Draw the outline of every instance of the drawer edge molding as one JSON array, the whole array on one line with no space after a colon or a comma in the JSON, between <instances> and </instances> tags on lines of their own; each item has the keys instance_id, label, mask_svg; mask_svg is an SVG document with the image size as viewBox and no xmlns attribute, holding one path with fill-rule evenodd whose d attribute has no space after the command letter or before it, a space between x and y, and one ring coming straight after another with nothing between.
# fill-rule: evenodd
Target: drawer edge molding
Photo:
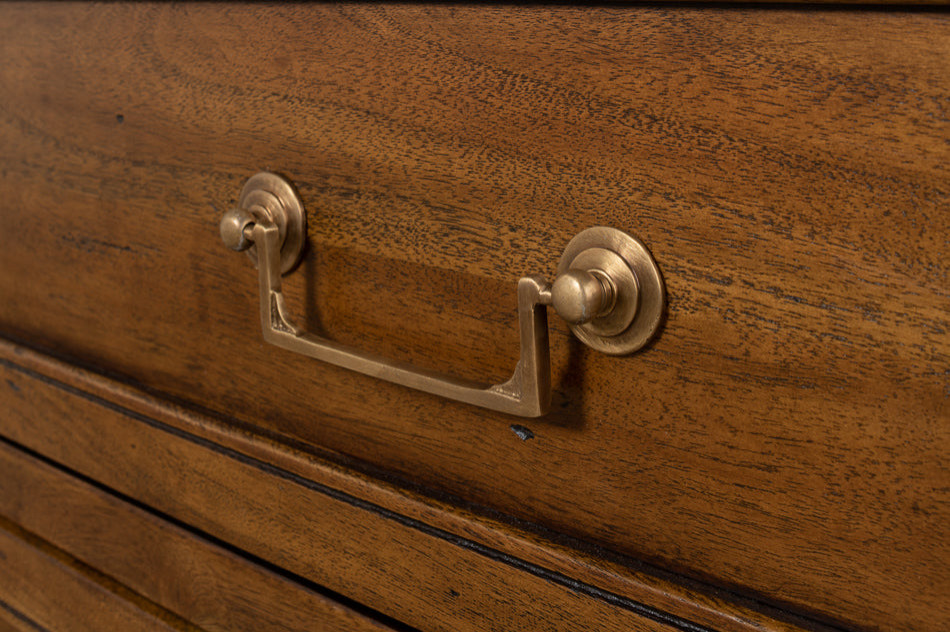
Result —
<instances>
[{"instance_id":1,"label":"drawer edge molding","mask_svg":"<svg viewBox=\"0 0 950 632\"><path fill-rule=\"evenodd\" d=\"M342 600L279 572L230 548L191 531L165 516L156 514L56 464L0 439L0 527L6 519L183 619L208 630L275 632L310 631L316 623L325 632L411 632L409 628L383 620L375 612L364 613L350 607Z\"/></svg>"},{"instance_id":2,"label":"drawer edge molding","mask_svg":"<svg viewBox=\"0 0 950 632\"><path fill-rule=\"evenodd\" d=\"M78 632L101 630L136 630L160 632L203 632L199 628L88 567L60 549L6 519L0 518L0 624L12 617L11 625L27 630L72 630Z\"/></svg>"},{"instance_id":3,"label":"drawer edge molding","mask_svg":"<svg viewBox=\"0 0 950 632\"><path fill-rule=\"evenodd\" d=\"M225 420L159 398L133 386L62 361L0 337L0 366L8 376L25 375L49 396L66 399L77 406L92 404L88 418L100 433L131 423L129 432L143 439L159 436L163 445L198 451L225 467L252 467L273 486L288 483L340 503L399 527L403 535L415 533L450 545L454 555L477 557L560 587L573 593L647 620L690 632L713 630L741 632L834 629L804 617L746 599L709 586L622 561L600 558L600 551L582 551L537 534L366 475L323 458L227 424ZM241 533L242 542L234 542L231 527L240 532L244 525L220 523L214 529L196 522L198 514L181 515L182 507L163 507L161 497L143 498L123 486L129 482L105 478L90 472L98 458L65 445L50 432L37 432L36 424L71 423L51 415L38 415L26 426L0 420L0 433L13 441L87 477L271 562L265 550L253 550L253 545L267 546L264 533ZM0 387L0 403L19 387L8 378ZM394 618L413 623L375 604L366 604ZM287 569L309 579L327 585L297 569Z\"/></svg>"}]
</instances>

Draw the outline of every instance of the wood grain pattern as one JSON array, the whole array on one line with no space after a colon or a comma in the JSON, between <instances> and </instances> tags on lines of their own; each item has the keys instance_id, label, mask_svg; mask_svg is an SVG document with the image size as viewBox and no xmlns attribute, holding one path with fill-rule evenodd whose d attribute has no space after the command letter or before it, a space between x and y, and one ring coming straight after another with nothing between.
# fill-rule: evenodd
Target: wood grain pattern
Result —
<instances>
[{"instance_id":1,"label":"wood grain pattern","mask_svg":"<svg viewBox=\"0 0 950 632\"><path fill-rule=\"evenodd\" d=\"M353 457L425 485L595 543L850 625L876 629L939 630L948 624L948 371L948 151L947 18L944 14L620 7L127 6L2 7L0 171L5 225L0 252L0 330L165 393L234 416L243 423ZM512 420L319 365L260 344L253 270L219 245L214 225L247 176L262 167L286 172L299 185L310 214L311 253L287 286L310 325L364 348L477 379L503 379L515 363L514 284L520 274L550 270L571 235L592 224L614 225L644 238L658 260L670 290L669 318L661 338L646 352L619 360L586 352L552 320L558 411L530 426L536 438L522 442L509 428ZM259 33L281 33L262 55Z\"/></svg>"},{"instance_id":2,"label":"wood grain pattern","mask_svg":"<svg viewBox=\"0 0 950 632\"><path fill-rule=\"evenodd\" d=\"M393 629L385 626L184 531L6 445L0 444L0 514L170 611L206 630L236 631L248 630L380 632Z\"/></svg>"},{"instance_id":3,"label":"wood grain pattern","mask_svg":"<svg viewBox=\"0 0 950 632\"><path fill-rule=\"evenodd\" d=\"M5 604L0 603L0 632L45 632L43 628L21 613L11 608Z\"/></svg>"},{"instance_id":4,"label":"wood grain pattern","mask_svg":"<svg viewBox=\"0 0 950 632\"><path fill-rule=\"evenodd\" d=\"M131 593L90 574L73 560L5 520L0 519L0 594L10 610L20 616L6 618L15 629L36 630L67 630L79 632L100 632L104 630L201 632L199 628L178 620L167 613L158 611L153 605L146 610L141 599L130 601Z\"/></svg>"},{"instance_id":5,"label":"wood grain pattern","mask_svg":"<svg viewBox=\"0 0 950 632\"><path fill-rule=\"evenodd\" d=\"M0 340L0 360L13 371L140 420L150 420L171 431L181 431L194 440L206 441L258 462L274 464L282 470L419 525L434 528L453 537L497 552L509 559L558 574L602 594L613 594L721 632L798 632L803 629L818 630L819 626L705 586L691 585L681 577L670 577L627 560L605 559L603 550L578 550L575 544L560 542L477 513L468 508L437 501L305 453L234 428L227 420L216 420L175 405L109 379ZM14 436L29 436L28 426L46 436L74 432L68 420L50 426L49 411L40 406L31 410L19 396L14 407L24 419L19 431L13 430ZM25 513L21 509L15 519L45 533L34 521L47 519L42 511ZM150 463L139 461L134 465L141 477L149 477ZM68 497L58 501L74 506L81 512L84 503ZM92 443L85 446L87 453L102 452L103 446ZM49 449L46 441L30 444L41 450ZM17 475L9 484L26 486ZM17 393L13 381L6 384Z\"/></svg>"},{"instance_id":6,"label":"wood grain pattern","mask_svg":"<svg viewBox=\"0 0 950 632\"><path fill-rule=\"evenodd\" d=\"M0 365L0 403L9 412L0 418L0 435L69 468L262 559L421 630L575 630L579 629L705 632L715 630L818 630L819 626L800 626L728 604L717 614L710 600L692 607L701 617L684 618L684 604L696 598L687 590L670 590L663 603L656 599L639 601L539 564L514 557L506 551L402 514L263 462L61 384L13 369L5 362ZM26 512L18 517L33 522Z\"/></svg>"}]
</instances>

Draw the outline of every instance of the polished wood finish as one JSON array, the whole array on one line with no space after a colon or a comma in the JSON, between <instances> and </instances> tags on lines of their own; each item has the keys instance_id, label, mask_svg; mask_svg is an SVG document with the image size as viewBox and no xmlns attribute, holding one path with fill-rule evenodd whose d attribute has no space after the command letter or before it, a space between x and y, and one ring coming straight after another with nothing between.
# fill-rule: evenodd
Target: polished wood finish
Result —
<instances>
[{"instance_id":1,"label":"polished wood finish","mask_svg":"<svg viewBox=\"0 0 950 632\"><path fill-rule=\"evenodd\" d=\"M92 570L84 567L68 556L5 520L0 519L0 591L4 604L0 618L0 628L4 621L17 630L66 630L78 632L100 632L104 630L202 632L198 629L157 608Z\"/></svg>"},{"instance_id":2,"label":"polished wood finish","mask_svg":"<svg viewBox=\"0 0 950 632\"><path fill-rule=\"evenodd\" d=\"M16 449L0 450L0 471L19 472L3 490L10 497L0 507L18 521L31 526L98 566L106 568L150 595L156 591L143 579L136 580L121 569L132 562L99 550L101 536L89 538L71 533L73 521L89 522L81 516L116 502L90 496L84 485L62 479L64 466L273 563L421 629L662 629L790 632L821 627L784 614L757 609L737 598L696 585L686 585L575 552L527 533L408 495L334 466L234 432L212 420L177 409L90 374L10 345L0 345L0 402L11 414L0 418L0 435L61 464L42 466ZM120 542L155 530L126 515L109 538ZM175 566L159 553L155 568ZM51 497L48 508L30 496ZM263 456L283 466L278 469L259 460Z\"/></svg>"},{"instance_id":3,"label":"polished wood finish","mask_svg":"<svg viewBox=\"0 0 950 632\"><path fill-rule=\"evenodd\" d=\"M24 617L19 613L6 610L0 605L0 632L32 632L43 631L37 625L27 618Z\"/></svg>"},{"instance_id":4,"label":"polished wood finish","mask_svg":"<svg viewBox=\"0 0 950 632\"><path fill-rule=\"evenodd\" d=\"M222 420L215 419L155 397L127 385L0 340L0 359L12 369L107 406L118 407L128 415L154 420L171 429L176 429L260 462L274 464L284 470L423 525L431 526L466 541L471 541L531 565L549 570L598 590L638 602L724 632L796 630L801 626L816 629L814 625L774 611L702 585L691 585L680 577L670 577L655 568L645 568L628 559L619 561L588 545L579 550L575 543L554 540L464 507L440 501L336 465L332 462L247 433ZM29 412L27 407L23 416L45 416L38 411ZM27 437L25 429L18 434Z\"/></svg>"},{"instance_id":5,"label":"polished wood finish","mask_svg":"<svg viewBox=\"0 0 950 632\"><path fill-rule=\"evenodd\" d=\"M559 532L852 627L936 631L950 624L948 501L948 235L947 15L923 13L634 7L111 5L107 7L0 7L1 182L5 225L0 262L0 332L234 419L235 425L302 442ZM553 270L563 245L581 228L602 223L628 230L647 242L665 275L671 301L665 329L649 350L621 360L587 352L552 320L557 412L529 425L534 438L524 441L509 427L517 421L324 366L260 344L254 270L220 245L214 225L247 176L263 167L287 173L298 186L309 211L311 251L287 285L309 325L347 343L475 379L504 379L517 357L513 287L519 274Z\"/></svg>"},{"instance_id":6,"label":"polished wood finish","mask_svg":"<svg viewBox=\"0 0 950 632\"><path fill-rule=\"evenodd\" d=\"M0 632L44 632L42 627L22 613L12 608L7 603L0 603Z\"/></svg>"},{"instance_id":7,"label":"polished wood finish","mask_svg":"<svg viewBox=\"0 0 950 632\"><path fill-rule=\"evenodd\" d=\"M26 454L0 443L0 514L163 607L208 631L320 630L327 632L381 632L391 629L302 586L108 494Z\"/></svg>"}]
</instances>

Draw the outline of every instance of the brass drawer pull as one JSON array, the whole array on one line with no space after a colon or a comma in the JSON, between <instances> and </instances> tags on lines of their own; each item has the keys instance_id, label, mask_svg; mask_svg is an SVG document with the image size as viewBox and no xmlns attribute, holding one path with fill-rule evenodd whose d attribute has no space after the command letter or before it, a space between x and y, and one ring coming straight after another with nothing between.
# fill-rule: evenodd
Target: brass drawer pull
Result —
<instances>
[{"instance_id":1,"label":"brass drawer pull","mask_svg":"<svg viewBox=\"0 0 950 632\"><path fill-rule=\"evenodd\" d=\"M644 244L620 231L604 227L585 229L571 240L561 258L553 287L540 276L525 276L518 283L518 304L521 346L520 359L511 378L502 384L488 385L467 381L360 351L303 331L287 316L280 277L292 269L302 253L307 229L302 202L290 184L279 175L263 172L252 176L243 188L237 208L224 213L220 226L222 239L231 250L247 250L259 267L260 314L264 339L274 345L371 376L444 397L514 415L536 417L546 413L550 405L551 383L546 305L552 305L582 341L593 349L615 355L631 353L646 344L660 327L665 301L665 291L660 272Z\"/></svg>"}]
</instances>

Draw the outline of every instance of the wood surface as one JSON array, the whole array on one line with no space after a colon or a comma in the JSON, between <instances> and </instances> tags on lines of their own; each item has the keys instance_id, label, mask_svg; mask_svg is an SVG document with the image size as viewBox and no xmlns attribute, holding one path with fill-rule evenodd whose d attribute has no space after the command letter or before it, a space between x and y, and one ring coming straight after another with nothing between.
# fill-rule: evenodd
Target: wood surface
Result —
<instances>
[{"instance_id":1,"label":"wood surface","mask_svg":"<svg viewBox=\"0 0 950 632\"><path fill-rule=\"evenodd\" d=\"M11 473L0 508L15 520L40 531L97 568L108 568L120 578L129 579L122 567L136 562L102 549L102 538L113 529L119 543L149 532L149 527L130 523L128 515L115 527L73 527L103 504L65 477L73 473L85 477L106 492L138 499L146 511L172 517L189 530L215 538L278 567L421 630L643 630L799 632L824 628L780 613L766 613L697 586L676 587L670 580L612 572L609 564L584 569L583 555L567 571L563 553L533 541L534 552L513 533L496 528L488 538L486 525L449 516L437 506L421 513L411 497L396 502L386 490L350 495L361 482L312 460L303 470L311 476L276 467L230 447L228 441L208 441L208 431L195 435L163 422L174 410L151 416L123 406L118 398L109 399L4 359L0 364L0 403L8 413L0 418L0 435L10 448L0 451L0 469ZM176 561L173 547L163 546L152 563L164 582ZM148 579L131 579L132 585L152 596ZM23 449L47 456L23 457ZM386 505L373 502L389 495ZM35 354L20 352L21 360ZM167 595L157 600L169 604Z\"/></svg>"},{"instance_id":2,"label":"wood surface","mask_svg":"<svg viewBox=\"0 0 950 632\"><path fill-rule=\"evenodd\" d=\"M37 627L31 620L19 617L17 613L12 613L6 610L0 609L0 632L42 632L42 628Z\"/></svg>"},{"instance_id":3,"label":"wood surface","mask_svg":"<svg viewBox=\"0 0 950 632\"><path fill-rule=\"evenodd\" d=\"M106 574L145 597L207 631L262 631L279 630L361 632L393 630L317 593L131 505L7 445L0 443L0 514L94 568Z\"/></svg>"},{"instance_id":4,"label":"wood surface","mask_svg":"<svg viewBox=\"0 0 950 632\"><path fill-rule=\"evenodd\" d=\"M944 13L639 7L86 5L24 6L0 6L0 183L5 224L0 252L0 332L233 419L234 423L337 453L409 482L848 627L939 631L950 623L948 503L948 229L948 18ZM265 168L284 172L298 185L309 212L311 250L286 285L304 322L345 343L487 382L507 378L517 358L514 289L521 274L551 271L571 235L598 223L628 230L648 243L664 274L671 299L665 329L650 349L628 358L608 358L586 350L552 317L555 413L527 425L535 437L524 442L509 428L516 420L381 383L268 347L260 342L255 275L246 258L223 250L215 226L248 175Z\"/></svg>"},{"instance_id":5,"label":"wood surface","mask_svg":"<svg viewBox=\"0 0 950 632\"><path fill-rule=\"evenodd\" d=\"M439 501L379 480L327 460L234 428L228 421L208 417L91 372L0 340L0 363L21 374L146 423L154 423L172 432L183 432L187 437L228 449L233 455L279 466L281 470L341 493L356 502L367 503L379 512L394 515L425 530L436 529L474 547L494 551L526 567L539 568L569 579L571 584L586 585L596 594L612 594L722 632L817 630L819 626L751 601L647 567L627 559L605 558L604 552L588 546L579 550L576 543L555 540L528 530L444 501ZM13 436L28 437L31 432L55 436L62 431L62 425L45 426L51 422L49 413L44 406L25 406L22 398L18 397L19 405L10 408L22 412L22 429L11 431ZM16 519L41 531L34 521L42 510L17 515ZM148 477L152 466L148 461L137 461L134 466L140 477ZM92 442L84 448L90 453L103 452L107 447ZM26 485L18 475L9 485ZM46 443L32 443L34 448L46 451ZM80 508L83 502L60 500ZM6 383L16 393L14 382Z\"/></svg>"},{"instance_id":6,"label":"wood surface","mask_svg":"<svg viewBox=\"0 0 950 632\"><path fill-rule=\"evenodd\" d=\"M19 630L40 630L80 632L101 632L106 630L202 632L201 630L149 604L129 591L79 564L73 559L5 520L0 518L0 591L5 607L0 609L0 630L5 622Z\"/></svg>"},{"instance_id":7,"label":"wood surface","mask_svg":"<svg viewBox=\"0 0 950 632\"><path fill-rule=\"evenodd\" d=\"M29 618L5 604L0 604L0 632L44 632L44 629Z\"/></svg>"}]
</instances>

